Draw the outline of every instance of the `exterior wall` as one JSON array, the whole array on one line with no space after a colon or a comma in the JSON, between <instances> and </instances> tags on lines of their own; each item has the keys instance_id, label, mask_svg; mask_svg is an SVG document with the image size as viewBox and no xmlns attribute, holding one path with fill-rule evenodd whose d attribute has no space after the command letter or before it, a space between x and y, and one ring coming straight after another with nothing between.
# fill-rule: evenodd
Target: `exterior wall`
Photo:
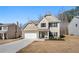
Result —
<instances>
[{"instance_id":1,"label":"exterior wall","mask_svg":"<svg viewBox=\"0 0 79 59\"><path fill-rule=\"evenodd\" d=\"M58 23L58 37L60 37L60 23Z\"/></svg>"},{"instance_id":2,"label":"exterior wall","mask_svg":"<svg viewBox=\"0 0 79 59\"><path fill-rule=\"evenodd\" d=\"M3 25L1 26L0 24L0 39L4 39L5 34L8 30L8 26Z\"/></svg>"},{"instance_id":3,"label":"exterior wall","mask_svg":"<svg viewBox=\"0 0 79 59\"><path fill-rule=\"evenodd\" d=\"M10 39L15 38L16 38L20 37L22 33L21 34L21 29L16 26L18 25L9 25L8 28L8 30L6 34L6 38Z\"/></svg>"},{"instance_id":4,"label":"exterior wall","mask_svg":"<svg viewBox=\"0 0 79 59\"><path fill-rule=\"evenodd\" d=\"M47 20L46 19L45 17L38 25L38 28L41 29L49 29L49 24ZM41 27L41 23L46 23L46 27ZM47 35L48 33L47 38L43 38L45 39L49 39L49 31L47 31ZM38 39L39 37L39 32L38 34Z\"/></svg>"},{"instance_id":5,"label":"exterior wall","mask_svg":"<svg viewBox=\"0 0 79 59\"><path fill-rule=\"evenodd\" d=\"M15 24L2 24L4 25L0 25L1 28L0 33L0 38L5 37L7 39L9 39L21 37L22 32L21 31L20 27ZM4 37L3 35L4 32Z\"/></svg>"},{"instance_id":6,"label":"exterior wall","mask_svg":"<svg viewBox=\"0 0 79 59\"><path fill-rule=\"evenodd\" d=\"M15 29L17 28L13 25L9 25L8 28L8 30L6 34L6 38L15 38L15 37L16 33L15 35L16 31Z\"/></svg>"},{"instance_id":7,"label":"exterior wall","mask_svg":"<svg viewBox=\"0 0 79 59\"><path fill-rule=\"evenodd\" d=\"M38 28L41 29L49 29L49 23L45 17L38 25ZM58 37L60 37L60 22L56 23L58 24L58 27L50 27L50 31L53 32L57 32L58 34L57 38ZM41 27L41 23L46 23L46 27ZM52 22L53 22L53 21L52 20Z\"/></svg>"},{"instance_id":8,"label":"exterior wall","mask_svg":"<svg viewBox=\"0 0 79 59\"><path fill-rule=\"evenodd\" d=\"M48 29L48 22L45 18L38 24L38 28L41 29ZM46 23L46 27L41 27L41 23Z\"/></svg>"},{"instance_id":9,"label":"exterior wall","mask_svg":"<svg viewBox=\"0 0 79 59\"><path fill-rule=\"evenodd\" d=\"M59 31L58 27L51 27L50 30L52 32L58 32Z\"/></svg>"},{"instance_id":10,"label":"exterior wall","mask_svg":"<svg viewBox=\"0 0 79 59\"><path fill-rule=\"evenodd\" d=\"M8 31L8 27L7 26L3 26L2 29L4 31Z\"/></svg>"},{"instance_id":11,"label":"exterior wall","mask_svg":"<svg viewBox=\"0 0 79 59\"><path fill-rule=\"evenodd\" d=\"M57 32L58 34L59 35L56 37L60 37L60 23L57 23L57 27L50 27L50 31L53 32Z\"/></svg>"},{"instance_id":12,"label":"exterior wall","mask_svg":"<svg viewBox=\"0 0 79 59\"><path fill-rule=\"evenodd\" d=\"M32 32L37 33L38 33L37 30L37 26L36 28L35 24L31 23L29 24L23 29L22 34L23 39L25 35L25 33L34 33Z\"/></svg>"},{"instance_id":13,"label":"exterior wall","mask_svg":"<svg viewBox=\"0 0 79 59\"><path fill-rule=\"evenodd\" d=\"M25 31L23 29L22 34L22 38L24 38Z\"/></svg>"},{"instance_id":14,"label":"exterior wall","mask_svg":"<svg viewBox=\"0 0 79 59\"><path fill-rule=\"evenodd\" d=\"M21 28L17 26L17 32L16 36L17 38L22 36L22 32Z\"/></svg>"},{"instance_id":15,"label":"exterior wall","mask_svg":"<svg viewBox=\"0 0 79 59\"><path fill-rule=\"evenodd\" d=\"M8 31L8 26L0 26L0 31Z\"/></svg>"},{"instance_id":16,"label":"exterior wall","mask_svg":"<svg viewBox=\"0 0 79 59\"><path fill-rule=\"evenodd\" d=\"M68 27L69 35L79 35L79 19L77 18L73 18ZM77 28L76 26L77 23Z\"/></svg>"}]
</instances>

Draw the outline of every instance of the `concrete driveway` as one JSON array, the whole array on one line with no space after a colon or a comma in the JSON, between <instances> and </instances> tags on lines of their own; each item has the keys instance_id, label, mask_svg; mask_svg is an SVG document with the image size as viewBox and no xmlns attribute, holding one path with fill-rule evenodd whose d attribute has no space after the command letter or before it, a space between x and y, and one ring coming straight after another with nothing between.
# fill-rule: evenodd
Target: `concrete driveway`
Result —
<instances>
[{"instance_id":1,"label":"concrete driveway","mask_svg":"<svg viewBox=\"0 0 79 59\"><path fill-rule=\"evenodd\" d=\"M33 40L29 39L22 39L20 40L8 43L1 45L0 46L0 53L15 53L26 46L33 42Z\"/></svg>"}]
</instances>

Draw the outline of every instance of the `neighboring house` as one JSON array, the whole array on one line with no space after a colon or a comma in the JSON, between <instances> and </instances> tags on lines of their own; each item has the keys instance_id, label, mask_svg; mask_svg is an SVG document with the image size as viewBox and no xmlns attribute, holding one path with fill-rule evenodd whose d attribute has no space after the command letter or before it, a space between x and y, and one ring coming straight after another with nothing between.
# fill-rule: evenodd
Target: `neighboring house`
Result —
<instances>
[{"instance_id":1,"label":"neighboring house","mask_svg":"<svg viewBox=\"0 0 79 59\"><path fill-rule=\"evenodd\" d=\"M70 35L79 35L79 16L75 16L70 23L68 27L69 36Z\"/></svg>"},{"instance_id":2,"label":"neighboring house","mask_svg":"<svg viewBox=\"0 0 79 59\"><path fill-rule=\"evenodd\" d=\"M14 24L0 24L0 38L4 39L2 40L7 39L12 39L21 37L22 31L21 33L21 29L18 25Z\"/></svg>"},{"instance_id":3,"label":"neighboring house","mask_svg":"<svg viewBox=\"0 0 79 59\"><path fill-rule=\"evenodd\" d=\"M38 21L32 21L27 24L23 30L23 34L24 38L29 39L49 39L50 36L51 38L51 36L55 38L59 38L60 36L60 20L57 19L59 18L57 18L52 15L48 15L44 16L42 20Z\"/></svg>"}]
</instances>

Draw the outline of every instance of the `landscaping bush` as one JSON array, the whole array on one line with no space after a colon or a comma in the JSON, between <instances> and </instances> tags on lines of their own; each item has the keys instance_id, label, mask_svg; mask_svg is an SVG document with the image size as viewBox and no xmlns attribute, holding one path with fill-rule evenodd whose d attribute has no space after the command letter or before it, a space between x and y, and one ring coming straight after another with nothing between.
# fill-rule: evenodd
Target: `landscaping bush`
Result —
<instances>
[{"instance_id":1,"label":"landscaping bush","mask_svg":"<svg viewBox=\"0 0 79 59\"><path fill-rule=\"evenodd\" d=\"M54 39L54 37L52 36L50 36L49 39L50 40Z\"/></svg>"},{"instance_id":2,"label":"landscaping bush","mask_svg":"<svg viewBox=\"0 0 79 59\"><path fill-rule=\"evenodd\" d=\"M63 38L59 37L59 38L51 36L50 35L49 40L65 40ZM63 37L63 36L62 35L62 37Z\"/></svg>"},{"instance_id":3,"label":"landscaping bush","mask_svg":"<svg viewBox=\"0 0 79 59\"><path fill-rule=\"evenodd\" d=\"M64 38L65 36L64 35L60 35L60 38Z\"/></svg>"}]
</instances>

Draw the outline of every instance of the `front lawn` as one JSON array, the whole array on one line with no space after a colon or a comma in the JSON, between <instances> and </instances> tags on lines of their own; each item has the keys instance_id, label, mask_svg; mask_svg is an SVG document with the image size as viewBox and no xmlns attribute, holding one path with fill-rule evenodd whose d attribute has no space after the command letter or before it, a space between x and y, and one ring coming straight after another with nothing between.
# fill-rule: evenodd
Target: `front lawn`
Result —
<instances>
[{"instance_id":1,"label":"front lawn","mask_svg":"<svg viewBox=\"0 0 79 59\"><path fill-rule=\"evenodd\" d=\"M67 36L63 39L66 39L64 41L60 41L56 40L57 41L50 40L44 41L34 42L28 46L24 48L17 52L20 53L67 53L71 52L72 53L73 52L74 53L78 52L79 54L79 37L77 36Z\"/></svg>"}]
</instances>

